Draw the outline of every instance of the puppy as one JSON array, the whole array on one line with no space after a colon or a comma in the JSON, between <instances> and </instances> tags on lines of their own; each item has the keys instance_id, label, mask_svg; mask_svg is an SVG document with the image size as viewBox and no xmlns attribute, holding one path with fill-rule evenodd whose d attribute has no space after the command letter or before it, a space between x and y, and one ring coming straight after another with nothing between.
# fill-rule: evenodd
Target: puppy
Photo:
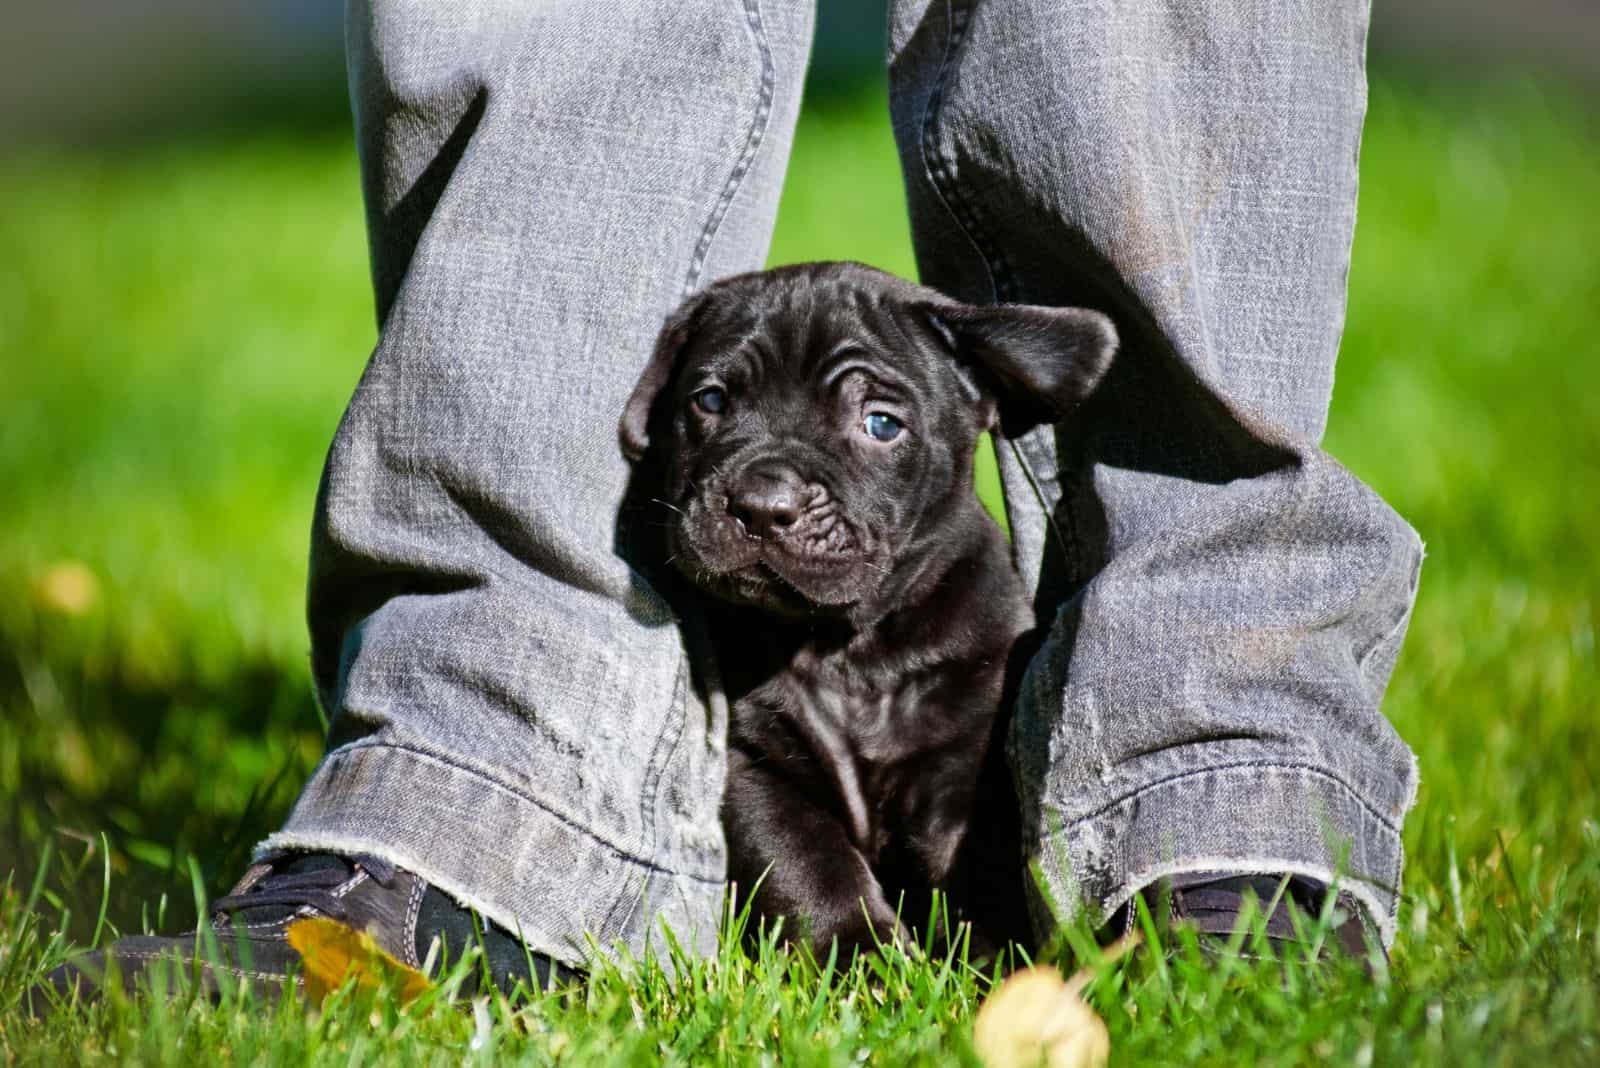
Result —
<instances>
[{"instance_id":1,"label":"puppy","mask_svg":"<svg viewBox=\"0 0 1600 1068\"><path fill-rule=\"evenodd\" d=\"M820 954L836 941L842 953L906 935L900 921L928 917L933 890L945 894L950 920L971 922L975 954L1028 936L1017 806L1001 754L1012 652L1035 623L1004 536L973 494L973 459L978 438L1004 413L1008 429L1062 417L1100 381L1117 343L1112 323L1093 310L1012 305L974 307L859 264L823 262L739 276L711 285L670 315L620 422L621 444L656 506L650 520L623 525L664 535L656 554L704 594L711 639L731 709L724 819L730 878L760 919L788 918Z\"/></svg>"}]
</instances>

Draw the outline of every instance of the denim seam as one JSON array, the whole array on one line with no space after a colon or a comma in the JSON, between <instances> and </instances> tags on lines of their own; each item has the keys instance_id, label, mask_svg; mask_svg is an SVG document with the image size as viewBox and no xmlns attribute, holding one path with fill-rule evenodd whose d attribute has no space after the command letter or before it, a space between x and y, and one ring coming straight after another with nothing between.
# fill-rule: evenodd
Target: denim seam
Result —
<instances>
[{"instance_id":1,"label":"denim seam","mask_svg":"<svg viewBox=\"0 0 1600 1068\"><path fill-rule=\"evenodd\" d=\"M671 705L676 714L669 718L669 724L659 735L646 769L646 777L641 786L641 842L656 844L655 802L665 769L670 766L682 739L687 712L684 661L681 656L678 662ZM642 900L642 894L630 893L624 879L624 886L607 911L606 922L613 929L621 929ZM616 913L625 906L626 910L619 919ZM660 757L665 742L666 756Z\"/></svg>"},{"instance_id":2,"label":"denim seam","mask_svg":"<svg viewBox=\"0 0 1600 1068\"><path fill-rule=\"evenodd\" d=\"M745 16L757 48L761 64L761 81L757 106L748 129L744 146L702 230L693 254L684 285L684 295L688 296L695 291L716 236L736 194L753 163L766 131L774 99L776 78L775 63L768 43L758 0L743 0Z\"/></svg>"},{"instance_id":3,"label":"denim seam","mask_svg":"<svg viewBox=\"0 0 1600 1068\"><path fill-rule=\"evenodd\" d=\"M442 756L392 741L352 743L328 754L329 759L366 750L393 750L437 764L452 771L467 775L489 787L535 807L629 863L674 878L682 878L713 885L720 885L725 881L722 877L670 869L652 860L638 856L603 837L590 828L539 800L513 787L486 777L476 770Z\"/></svg>"},{"instance_id":4,"label":"denim seam","mask_svg":"<svg viewBox=\"0 0 1600 1068\"><path fill-rule=\"evenodd\" d=\"M1360 155L1366 125L1365 120L1370 107L1370 94L1367 76L1367 52L1368 32L1371 16L1371 0L1367 0L1365 17L1358 17L1353 28L1359 60L1357 75L1361 105L1359 118L1356 125L1353 150L1348 162L1351 182L1348 212L1351 223L1349 230L1350 239L1344 250L1337 313L1338 331L1335 336L1335 358L1330 375L1326 401L1323 407L1324 427L1332 403L1334 379L1337 375L1338 336L1348 318L1349 298L1349 282L1352 266L1356 225L1359 215L1360 171Z\"/></svg>"},{"instance_id":5,"label":"denim seam","mask_svg":"<svg viewBox=\"0 0 1600 1068\"><path fill-rule=\"evenodd\" d=\"M940 67L924 108L919 146L924 172L932 189L947 213L975 251L989 278L992 298L999 301L1001 285L989 252L978 238L978 220L970 205L960 196L956 187L953 163L939 147L936 128L942 115L946 89L957 64L958 56L964 42L976 0L946 0L947 37Z\"/></svg>"},{"instance_id":6,"label":"denim seam","mask_svg":"<svg viewBox=\"0 0 1600 1068\"><path fill-rule=\"evenodd\" d=\"M1224 764L1197 770L1181 772L1154 780L1128 792L1090 812L1071 818L1064 826L1075 826L1097 818L1154 789L1190 778L1226 771L1249 769L1259 769L1293 771L1325 779L1343 790L1388 831L1398 838L1400 834L1399 827L1369 802L1349 783L1339 776L1313 765L1288 762L1248 761Z\"/></svg>"},{"instance_id":7,"label":"denim seam","mask_svg":"<svg viewBox=\"0 0 1600 1068\"><path fill-rule=\"evenodd\" d=\"M1082 554L1076 550L1076 514L1068 496L1060 487L1059 455L1053 457L1046 454L1044 444L1033 443L1034 430L1019 439L1008 439L1014 457L1023 471L1037 499L1048 530L1067 567L1068 579L1074 583L1084 581L1080 575ZM1052 501L1037 471L1054 467L1057 490Z\"/></svg>"},{"instance_id":8,"label":"denim seam","mask_svg":"<svg viewBox=\"0 0 1600 1068\"><path fill-rule=\"evenodd\" d=\"M1356 656L1357 668L1365 674L1368 664L1377 651L1389 645L1405 628L1412 614L1419 587L1424 554L1419 546L1411 551L1410 567L1411 575L1408 585L1409 597L1397 612L1395 618Z\"/></svg>"},{"instance_id":9,"label":"denim seam","mask_svg":"<svg viewBox=\"0 0 1600 1068\"><path fill-rule=\"evenodd\" d=\"M960 192L953 161L940 149L936 129L942 117L947 88L956 68L978 0L945 0L948 29L944 55L924 110L919 147L925 175L940 203L976 253L989 279L992 299L1015 299L1016 285L1007 261L998 248L982 239L983 227L977 209ZM1048 501L1034 467L1034 461L1016 439L1007 439L1044 515L1047 527L1063 553L1067 553L1066 538L1056 521L1052 504Z\"/></svg>"},{"instance_id":10,"label":"denim seam","mask_svg":"<svg viewBox=\"0 0 1600 1068\"><path fill-rule=\"evenodd\" d=\"M684 658L680 656L675 667L673 689L669 705L672 711L665 726L658 734L641 783L639 809L642 841L656 844L656 801L665 768L669 767L682 738L687 713L684 680Z\"/></svg>"}]
</instances>

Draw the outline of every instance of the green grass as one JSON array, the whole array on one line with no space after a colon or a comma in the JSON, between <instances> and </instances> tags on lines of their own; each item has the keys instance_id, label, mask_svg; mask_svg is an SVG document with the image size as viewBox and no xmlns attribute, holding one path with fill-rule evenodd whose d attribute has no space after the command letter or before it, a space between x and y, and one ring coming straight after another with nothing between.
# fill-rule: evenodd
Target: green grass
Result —
<instances>
[{"instance_id":1,"label":"green grass","mask_svg":"<svg viewBox=\"0 0 1600 1068\"><path fill-rule=\"evenodd\" d=\"M14 874L0 901L0 1050L8 1061L439 1061L520 1057L541 1062L971 1063L970 1021L982 984L966 970L891 956L826 983L806 963L769 950L752 962L730 948L714 961L596 974L585 988L514 1011L495 1003L483 1048L471 1011L348 998L319 1014L228 999L218 1009L121 1001L35 1027L15 1016L20 992L71 943L193 918L189 856L210 893L224 890L254 839L274 826L319 752L321 728L308 685L302 606L306 530L321 457L374 335L353 159L345 138L223 141L98 158L68 152L0 160L0 375L5 403L0 429L0 869ZM1373 91L1347 331L1327 446L1413 520L1430 545L1418 610L1385 709L1420 755L1423 789L1406 831L1406 894L1390 971L1373 983L1354 967L1213 969L1179 949L1170 963L1146 949L1105 970L1088 994L1111 1028L1114 1063L1593 1064L1600 1056L1600 680L1595 650L1600 511L1600 255L1591 202L1600 186L1600 136L1575 98L1510 84L1455 95L1380 82ZM870 100L805 115L773 259L856 258L912 272L887 124ZM40 583L64 561L87 567L92 595L78 612Z\"/></svg>"}]
</instances>

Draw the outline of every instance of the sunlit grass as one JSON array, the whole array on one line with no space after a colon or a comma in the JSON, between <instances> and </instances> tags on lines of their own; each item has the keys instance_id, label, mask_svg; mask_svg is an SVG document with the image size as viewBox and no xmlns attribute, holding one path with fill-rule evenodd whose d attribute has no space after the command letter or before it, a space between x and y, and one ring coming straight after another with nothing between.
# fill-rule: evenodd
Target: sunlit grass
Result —
<instances>
[{"instance_id":1,"label":"sunlit grass","mask_svg":"<svg viewBox=\"0 0 1600 1068\"><path fill-rule=\"evenodd\" d=\"M301 608L311 504L322 455L374 336L353 154L345 140L216 143L99 160L69 154L0 161L0 397L0 800L0 871L15 871L0 904L0 1050L20 1061L221 1059L328 1063L387 1058L455 1063L475 1056L553 1062L963 1063L980 978L958 967L903 960L869 962L832 984L778 951L593 976L586 987L518 1011L494 1005L491 1038L476 1050L473 1013L350 1003L321 1014L227 1003L215 1011L132 1002L61 1016L42 1029L14 1018L20 991L74 942L193 917L189 855L212 893L226 889L254 838L274 827L319 750ZM1590 204L1600 186L1600 140L1575 100L1510 85L1454 95L1380 82L1372 93L1347 331L1327 446L1414 522L1430 546L1416 618L1385 708L1421 759L1420 802L1406 829L1407 889L1391 968L1370 982L1357 966L1219 969L1180 946L1168 965L1147 947L1107 971L1089 990L1122 1063L1593 1063L1600 1055L1599 675L1595 650L1600 470L1600 255ZM880 103L871 99L804 118L773 259L856 258L911 273L899 178ZM56 859L32 891L47 846Z\"/></svg>"}]
</instances>

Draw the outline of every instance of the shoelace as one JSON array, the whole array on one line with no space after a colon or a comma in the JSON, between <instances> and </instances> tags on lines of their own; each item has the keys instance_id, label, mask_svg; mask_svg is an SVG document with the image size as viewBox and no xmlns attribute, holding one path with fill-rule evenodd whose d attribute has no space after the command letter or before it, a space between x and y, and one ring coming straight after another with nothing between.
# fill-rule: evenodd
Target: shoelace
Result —
<instances>
[{"instance_id":1,"label":"shoelace","mask_svg":"<svg viewBox=\"0 0 1600 1068\"><path fill-rule=\"evenodd\" d=\"M394 865L375 857L357 855L349 859L348 866L332 867L300 872L271 872L244 892L223 896L212 903L213 914L220 917L236 912L264 907L279 906L295 909L307 907L334 918L343 919L349 913L345 901L333 893L336 888L349 880L357 869L363 870L380 885L389 887L395 873Z\"/></svg>"}]
</instances>

